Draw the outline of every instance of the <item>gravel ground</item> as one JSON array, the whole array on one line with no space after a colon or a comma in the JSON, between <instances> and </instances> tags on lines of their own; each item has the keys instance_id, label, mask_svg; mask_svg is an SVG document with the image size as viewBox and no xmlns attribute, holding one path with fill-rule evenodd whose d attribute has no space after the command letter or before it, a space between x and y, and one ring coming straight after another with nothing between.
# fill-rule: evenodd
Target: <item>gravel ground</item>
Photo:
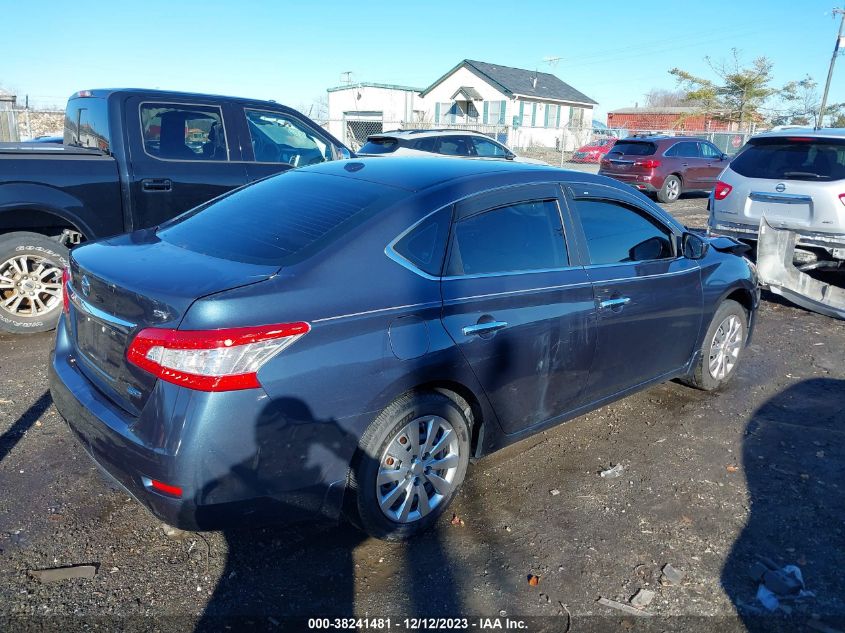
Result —
<instances>
[{"instance_id":1,"label":"gravel ground","mask_svg":"<svg viewBox=\"0 0 845 633\"><path fill-rule=\"evenodd\" d=\"M435 530L409 544L393 545L366 538L347 526L259 528L169 536L141 506L105 483L50 404L45 367L52 336L0 337L0 629L66 630L99 626L104 630L243 630L246 616L260 630L308 630L304 621L287 626L290 616L543 616L527 623L530 631L643 630L843 630L845 620L845 324L765 297L754 339L732 384L721 394L705 394L672 382L658 386L538 435L476 463L470 470L463 492ZM760 556L799 566L814 597L789 602L771 619L763 617L747 567ZM95 577L41 584L28 571L83 563L98 566ZM659 617L640 619L597 603L601 597L625 604L641 588L655 593L644 611ZM704 226L706 198L692 196L670 207L671 212L691 226ZM685 574L679 584L661 582L661 570L667 562ZM598 473L619 464L623 474L609 480Z\"/></svg>"}]
</instances>

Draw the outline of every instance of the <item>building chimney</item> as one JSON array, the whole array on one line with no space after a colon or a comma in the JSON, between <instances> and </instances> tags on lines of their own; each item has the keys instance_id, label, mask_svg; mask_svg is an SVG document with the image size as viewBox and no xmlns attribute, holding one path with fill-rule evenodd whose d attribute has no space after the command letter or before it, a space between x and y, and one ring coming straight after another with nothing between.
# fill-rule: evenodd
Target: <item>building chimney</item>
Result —
<instances>
[{"instance_id":1,"label":"building chimney","mask_svg":"<svg viewBox=\"0 0 845 633\"><path fill-rule=\"evenodd\" d=\"M535 90L537 86L537 78L535 75L532 79L532 86Z\"/></svg>"}]
</instances>

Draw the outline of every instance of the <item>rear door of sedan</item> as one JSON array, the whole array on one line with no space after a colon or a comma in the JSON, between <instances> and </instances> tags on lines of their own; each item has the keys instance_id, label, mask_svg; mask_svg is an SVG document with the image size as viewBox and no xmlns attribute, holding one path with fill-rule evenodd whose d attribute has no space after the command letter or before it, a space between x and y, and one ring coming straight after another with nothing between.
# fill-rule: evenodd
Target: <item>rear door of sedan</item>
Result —
<instances>
[{"instance_id":1,"label":"rear door of sedan","mask_svg":"<svg viewBox=\"0 0 845 633\"><path fill-rule=\"evenodd\" d=\"M614 188L590 183L568 186L579 247L586 273L593 284L598 314L596 351L585 395L592 403L647 382L674 373L685 366L691 357L698 339L702 318L702 293L698 262L684 258L680 252L681 232L635 198Z\"/></svg>"},{"instance_id":2,"label":"rear door of sedan","mask_svg":"<svg viewBox=\"0 0 845 633\"><path fill-rule=\"evenodd\" d=\"M595 305L592 287L582 267L569 261L570 227L559 184L537 184L505 188L473 197L457 203L442 282L443 323L484 388L506 434L519 432L577 407L587 381L595 344Z\"/></svg>"}]
</instances>

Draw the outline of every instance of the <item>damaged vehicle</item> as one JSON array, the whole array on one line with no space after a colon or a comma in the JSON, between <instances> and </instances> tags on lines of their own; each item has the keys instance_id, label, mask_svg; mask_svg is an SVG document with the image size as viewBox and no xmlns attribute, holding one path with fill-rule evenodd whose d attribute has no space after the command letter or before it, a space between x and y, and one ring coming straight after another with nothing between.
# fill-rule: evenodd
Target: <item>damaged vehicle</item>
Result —
<instances>
[{"instance_id":1,"label":"damaged vehicle","mask_svg":"<svg viewBox=\"0 0 845 633\"><path fill-rule=\"evenodd\" d=\"M845 129L789 129L754 136L722 173L710 199L709 229L711 233L732 236L757 247L757 264L761 283L774 292L805 308L845 320L845 291L839 274L833 283L808 275L810 271L845 271Z\"/></svg>"},{"instance_id":2,"label":"damaged vehicle","mask_svg":"<svg viewBox=\"0 0 845 633\"><path fill-rule=\"evenodd\" d=\"M759 297L754 269L739 253L747 247L725 237L711 239L692 233L642 194L605 177L507 161L453 161L434 158L370 159L324 163L288 172L235 191L160 226L80 246L70 253L63 308L49 367L52 401L88 453L126 490L165 522L186 529L215 529L225 524L345 516L373 536L394 540L407 538L436 522L460 489L469 461L650 386L675 378L708 392L723 387L736 373L754 324Z\"/></svg>"}]
</instances>

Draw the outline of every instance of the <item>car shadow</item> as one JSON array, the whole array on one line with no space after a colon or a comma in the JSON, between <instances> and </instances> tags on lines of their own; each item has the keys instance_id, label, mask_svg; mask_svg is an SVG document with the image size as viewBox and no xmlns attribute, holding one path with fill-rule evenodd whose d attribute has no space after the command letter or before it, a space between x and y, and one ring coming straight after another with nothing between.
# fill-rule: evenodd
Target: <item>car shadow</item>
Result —
<instances>
[{"instance_id":1,"label":"car shadow","mask_svg":"<svg viewBox=\"0 0 845 633\"><path fill-rule=\"evenodd\" d=\"M14 448L27 432L52 404L52 399L48 390L46 391L22 414L16 420L0 437L0 460L4 459Z\"/></svg>"},{"instance_id":2,"label":"car shadow","mask_svg":"<svg viewBox=\"0 0 845 633\"><path fill-rule=\"evenodd\" d=\"M398 614L430 617L462 613L450 572L450 564L436 529L401 545L382 546L332 512L321 501L336 493L327 483L308 488L308 494L285 503L269 502L265 508L234 509L236 524L223 530L227 550L224 568L195 630L199 632L224 631L304 631L312 629L309 618L383 617ZM298 399L283 398L268 405L254 427L254 453L230 468L226 474L206 484L198 495L204 498L213 495L216 488L243 485L271 496L297 484L287 481L275 467L298 459L297 480L319 479L321 461L343 457L341 447L350 441L358 442L333 419L316 420L308 406ZM356 602L356 590L383 593L383 613L361 613ZM368 553L355 551L368 543L380 552L390 550L390 560L375 565ZM281 525L273 519L302 515L302 521Z\"/></svg>"},{"instance_id":3,"label":"car shadow","mask_svg":"<svg viewBox=\"0 0 845 633\"><path fill-rule=\"evenodd\" d=\"M793 385L765 402L753 415L745 430L742 462L747 484L749 513L747 522L726 560L721 575L721 583L749 632L806 630L797 625L817 615L841 628L845 621L845 379L812 378ZM816 593L814 598L780 601L785 607L769 613L756 598L758 585L749 572L752 564L766 558L778 568L792 564L801 568L806 589Z\"/></svg>"}]
</instances>

